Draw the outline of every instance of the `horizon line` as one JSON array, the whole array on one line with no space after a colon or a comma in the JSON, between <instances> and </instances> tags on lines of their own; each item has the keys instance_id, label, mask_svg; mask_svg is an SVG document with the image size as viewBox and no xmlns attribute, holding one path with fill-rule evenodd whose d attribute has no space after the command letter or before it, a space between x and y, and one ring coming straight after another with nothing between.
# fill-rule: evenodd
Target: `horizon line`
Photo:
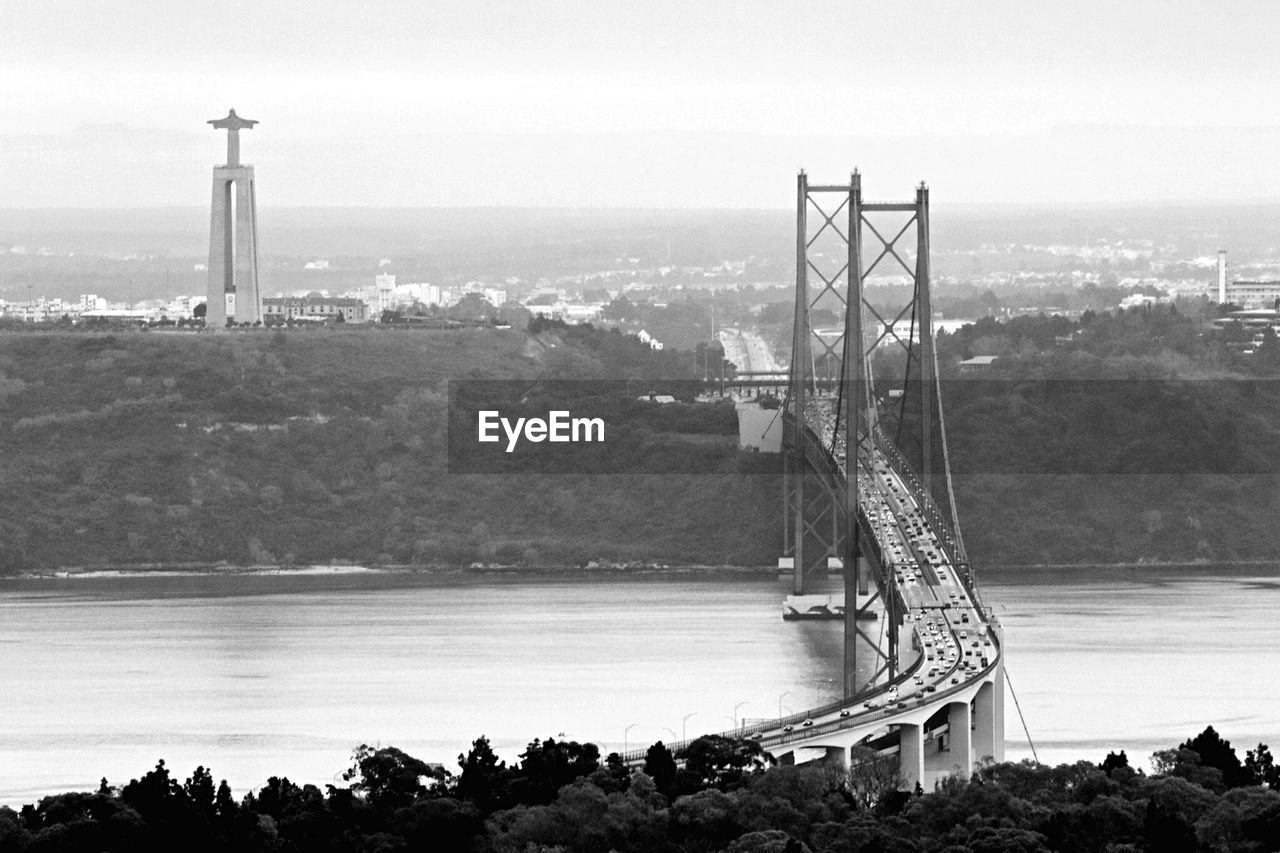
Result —
<instances>
[{"instance_id":1,"label":"horizon line","mask_svg":"<svg viewBox=\"0 0 1280 853\"><path fill-rule=\"evenodd\" d=\"M604 205L508 205L486 204L460 205L351 204L333 205L297 204L261 205L260 209L296 211L311 210L400 211L547 211L610 211L679 213L698 212L731 213L794 213L794 207L726 207L704 206ZM1280 205L1280 196L1272 197L1197 199L1158 198L1147 200L1052 201L979 201L930 199L931 208L944 207L1047 209L1077 210L1095 208L1181 208L1239 206ZM50 205L28 206L0 206L0 213L47 212L170 211L181 210L208 212L207 204L147 204L142 205L94 206Z\"/></svg>"}]
</instances>

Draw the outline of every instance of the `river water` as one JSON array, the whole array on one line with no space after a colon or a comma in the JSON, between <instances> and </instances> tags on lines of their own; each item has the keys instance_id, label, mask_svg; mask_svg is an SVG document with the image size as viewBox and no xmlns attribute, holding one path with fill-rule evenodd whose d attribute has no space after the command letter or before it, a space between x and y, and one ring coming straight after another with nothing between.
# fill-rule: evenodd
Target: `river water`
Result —
<instances>
[{"instance_id":1,"label":"river water","mask_svg":"<svg viewBox=\"0 0 1280 853\"><path fill-rule=\"evenodd\" d=\"M0 580L0 804L16 805L56 791L94 787L103 775L114 785L142 775L161 757L183 779L200 763L240 791L259 786L272 774L321 785L336 781L358 743L390 745L456 769L455 758L483 733L509 761L534 737L566 737L598 743L604 752L721 729L828 701L838 692L839 638L835 624L784 623L779 615L784 586L772 578L734 575L558 576L515 577L352 572ZM1241 751L1261 740L1280 747L1280 681L1275 675L1280 638L1280 573L1258 570L1220 574L1148 570L1112 572L1105 581L1082 572L988 577L982 591L1004 625L1009 673L1040 761L1099 760L1114 747L1141 761L1212 724ZM1011 700L1005 714L1008 758L1032 754Z\"/></svg>"}]
</instances>

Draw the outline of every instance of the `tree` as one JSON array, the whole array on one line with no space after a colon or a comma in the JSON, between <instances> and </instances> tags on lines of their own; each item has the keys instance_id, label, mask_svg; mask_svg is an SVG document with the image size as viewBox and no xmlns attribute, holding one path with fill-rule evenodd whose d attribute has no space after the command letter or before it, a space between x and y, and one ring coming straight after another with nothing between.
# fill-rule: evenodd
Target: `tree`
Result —
<instances>
[{"instance_id":1,"label":"tree","mask_svg":"<svg viewBox=\"0 0 1280 853\"><path fill-rule=\"evenodd\" d=\"M220 820L227 821L233 820L240 810L225 779L220 782L215 795L215 814Z\"/></svg>"},{"instance_id":2,"label":"tree","mask_svg":"<svg viewBox=\"0 0 1280 853\"><path fill-rule=\"evenodd\" d=\"M677 771L677 764L672 754L662 741L658 741L647 749L643 772L653 779L656 789L665 796L670 797L674 788Z\"/></svg>"},{"instance_id":3,"label":"tree","mask_svg":"<svg viewBox=\"0 0 1280 853\"><path fill-rule=\"evenodd\" d=\"M1099 768L1110 777L1114 770L1121 768L1129 768L1130 764L1124 750L1121 750L1118 755L1114 752L1109 752Z\"/></svg>"},{"instance_id":4,"label":"tree","mask_svg":"<svg viewBox=\"0 0 1280 853\"><path fill-rule=\"evenodd\" d=\"M471 750L465 755L459 755L458 759L461 770L455 790L457 797L473 801L483 812L489 812L500 801L503 787L503 779L507 772L505 763L498 759L486 737L482 736L473 741Z\"/></svg>"},{"instance_id":5,"label":"tree","mask_svg":"<svg viewBox=\"0 0 1280 853\"><path fill-rule=\"evenodd\" d=\"M1148 802L1143 824L1143 836L1147 850L1155 853L1192 853L1199 848L1193 824L1184 815L1161 804L1153 798Z\"/></svg>"},{"instance_id":6,"label":"tree","mask_svg":"<svg viewBox=\"0 0 1280 853\"><path fill-rule=\"evenodd\" d=\"M726 848L726 853L807 853L808 847L784 831L776 829L765 830L748 832L742 835Z\"/></svg>"},{"instance_id":7,"label":"tree","mask_svg":"<svg viewBox=\"0 0 1280 853\"><path fill-rule=\"evenodd\" d=\"M1185 747L1159 751L1153 754L1152 763L1157 775L1180 777L1209 790L1219 791L1225 788L1221 769L1204 767L1199 752Z\"/></svg>"},{"instance_id":8,"label":"tree","mask_svg":"<svg viewBox=\"0 0 1280 853\"><path fill-rule=\"evenodd\" d=\"M1280 791L1280 768L1275 765L1273 757L1266 744L1259 743L1256 749L1247 751L1243 769L1249 784L1264 785L1274 791Z\"/></svg>"},{"instance_id":9,"label":"tree","mask_svg":"<svg viewBox=\"0 0 1280 853\"><path fill-rule=\"evenodd\" d=\"M449 319L467 321L483 321L496 316L496 309L484 296L478 293L467 293L454 305L447 309L446 315Z\"/></svg>"},{"instance_id":10,"label":"tree","mask_svg":"<svg viewBox=\"0 0 1280 853\"><path fill-rule=\"evenodd\" d=\"M620 295L603 307L602 314L603 319L615 322L626 322L636 318L638 313L634 304L624 295Z\"/></svg>"},{"instance_id":11,"label":"tree","mask_svg":"<svg viewBox=\"0 0 1280 853\"><path fill-rule=\"evenodd\" d=\"M687 770L705 785L727 790L741 785L745 773L755 772L776 763L772 756L765 752L759 743L753 740L730 738L713 734L701 736L689 744L683 752Z\"/></svg>"},{"instance_id":12,"label":"tree","mask_svg":"<svg viewBox=\"0 0 1280 853\"><path fill-rule=\"evenodd\" d=\"M1224 784L1229 788L1249 784L1249 779L1235 751L1228 742L1220 736L1211 725L1194 738L1182 744L1181 748L1194 750L1200 757L1201 765L1221 770Z\"/></svg>"},{"instance_id":13,"label":"tree","mask_svg":"<svg viewBox=\"0 0 1280 853\"><path fill-rule=\"evenodd\" d=\"M211 774L202 766L198 766L184 784L183 789L193 808L199 814L206 817L213 817L215 806L215 790Z\"/></svg>"},{"instance_id":14,"label":"tree","mask_svg":"<svg viewBox=\"0 0 1280 853\"><path fill-rule=\"evenodd\" d=\"M850 757L846 780L847 790L857 805L866 810L875 809L887 795L898 790L901 786L902 780L898 758L894 755L883 755L875 750L858 747L854 749Z\"/></svg>"},{"instance_id":15,"label":"tree","mask_svg":"<svg viewBox=\"0 0 1280 853\"><path fill-rule=\"evenodd\" d=\"M139 779L131 780L121 791L121 797L125 802L139 811L148 821L165 820L184 810L186 803L185 793L176 780L172 779L162 758L153 769Z\"/></svg>"},{"instance_id":16,"label":"tree","mask_svg":"<svg viewBox=\"0 0 1280 853\"><path fill-rule=\"evenodd\" d=\"M389 811L409 805L416 799L428 794L428 786L421 781L428 778L432 787L444 782L450 774L443 768L413 757L394 747L375 748L362 744L353 753L354 765L342 774L345 781L358 780L350 787L353 791L365 794L372 805L380 810Z\"/></svg>"},{"instance_id":17,"label":"tree","mask_svg":"<svg viewBox=\"0 0 1280 853\"><path fill-rule=\"evenodd\" d=\"M579 778L595 772L600 766L600 757L598 747L592 743L581 744L575 741L556 741L549 737L546 741L534 740L521 755L521 763L513 774L511 789L513 795L518 802L529 804L549 804L560 789Z\"/></svg>"}]
</instances>

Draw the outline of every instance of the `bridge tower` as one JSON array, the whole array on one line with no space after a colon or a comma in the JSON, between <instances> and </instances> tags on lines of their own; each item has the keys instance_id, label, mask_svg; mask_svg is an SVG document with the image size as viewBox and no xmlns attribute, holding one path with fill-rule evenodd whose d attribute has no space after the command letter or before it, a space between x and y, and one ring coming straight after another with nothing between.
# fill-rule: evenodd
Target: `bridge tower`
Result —
<instances>
[{"instance_id":1,"label":"bridge tower","mask_svg":"<svg viewBox=\"0 0 1280 853\"><path fill-rule=\"evenodd\" d=\"M206 325L207 329L223 329L230 319L238 323L252 323L263 319L259 289L256 208L256 191L253 166L239 163L239 131L252 129L258 120L240 118L232 108L226 118L208 121L215 129L227 129L227 159L225 164L214 166L213 177Z\"/></svg>"},{"instance_id":2,"label":"bridge tower","mask_svg":"<svg viewBox=\"0 0 1280 853\"><path fill-rule=\"evenodd\" d=\"M846 185L810 184L804 172L798 174L795 315L784 436L784 556L790 560L795 595L813 592L832 568L840 567L844 582L844 695L851 699L879 681L892 679L900 667L899 641L906 613L893 578L894 566L877 552L867 518L857 512L861 498L858 472L871 458L873 445L905 462L904 469L918 472L918 490L925 496L924 507L956 560L964 560L947 471L931 317L929 250L929 192L922 182L912 201L870 202L863 199L860 175L855 171Z\"/></svg>"}]
</instances>

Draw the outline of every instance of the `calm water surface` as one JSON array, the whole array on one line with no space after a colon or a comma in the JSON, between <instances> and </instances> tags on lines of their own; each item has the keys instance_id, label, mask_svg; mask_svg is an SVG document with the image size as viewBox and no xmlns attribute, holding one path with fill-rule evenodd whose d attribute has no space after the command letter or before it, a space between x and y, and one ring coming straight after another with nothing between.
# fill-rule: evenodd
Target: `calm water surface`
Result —
<instances>
[{"instance_id":1,"label":"calm water surface","mask_svg":"<svg viewBox=\"0 0 1280 853\"><path fill-rule=\"evenodd\" d=\"M605 752L731 727L735 717L762 718L832 699L838 690L839 640L835 625L781 622L782 585L768 578L667 576L615 578L362 574L73 578L0 581L0 804L18 804L58 790L93 787L103 775L116 785L143 774L161 757L183 779L200 763L241 792L276 774L319 785L336 780L359 742L388 744L449 766L482 733L510 760L534 737L563 736L598 743ZM1113 747L1144 758L1213 724L1241 750L1261 740L1280 745L1279 575L1125 574L1106 582L1068 574L1017 584L995 575L982 588L1005 627L1010 679L1042 761L1098 760ZM1009 758L1031 755L1011 701L1006 715Z\"/></svg>"}]
</instances>

